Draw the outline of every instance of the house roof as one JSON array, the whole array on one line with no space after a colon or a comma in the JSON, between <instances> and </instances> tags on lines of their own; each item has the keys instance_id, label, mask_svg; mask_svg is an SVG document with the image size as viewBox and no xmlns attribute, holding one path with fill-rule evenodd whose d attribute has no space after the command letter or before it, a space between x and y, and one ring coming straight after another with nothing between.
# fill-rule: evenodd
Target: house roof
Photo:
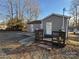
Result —
<instances>
[{"instance_id":1,"label":"house roof","mask_svg":"<svg viewBox=\"0 0 79 59\"><path fill-rule=\"evenodd\" d=\"M43 20L45 20L45 19L50 17L53 16L63 17L63 15L54 13L44 18ZM64 17L68 19L68 18L72 18L69 16L64 15Z\"/></svg>"},{"instance_id":2,"label":"house roof","mask_svg":"<svg viewBox=\"0 0 79 59\"><path fill-rule=\"evenodd\" d=\"M28 22L28 24L41 24L41 21L46 19L47 18L52 17L50 16L55 16L62 17L64 16L60 14L56 14L54 13L50 15L41 20L36 20ZM70 18L70 16L68 16L64 15L65 18Z\"/></svg>"},{"instance_id":3,"label":"house roof","mask_svg":"<svg viewBox=\"0 0 79 59\"><path fill-rule=\"evenodd\" d=\"M28 22L28 24L41 24L41 20L36 20Z\"/></svg>"}]
</instances>

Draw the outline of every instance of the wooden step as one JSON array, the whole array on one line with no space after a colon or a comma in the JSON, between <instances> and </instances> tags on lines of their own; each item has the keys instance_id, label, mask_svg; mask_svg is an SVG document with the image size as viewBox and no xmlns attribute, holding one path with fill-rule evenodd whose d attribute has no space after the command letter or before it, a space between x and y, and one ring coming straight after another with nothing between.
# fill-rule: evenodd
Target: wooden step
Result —
<instances>
[{"instance_id":1,"label":"wooden step","mask_svg":"<svg viewBox=\"0 0 79 59\"><path fill-rule=\"evenodd\" d=\"M40 44L38 46L45 49L50 50L53 48L49 45L41 44Z\"/></svg>"}]
</instances>

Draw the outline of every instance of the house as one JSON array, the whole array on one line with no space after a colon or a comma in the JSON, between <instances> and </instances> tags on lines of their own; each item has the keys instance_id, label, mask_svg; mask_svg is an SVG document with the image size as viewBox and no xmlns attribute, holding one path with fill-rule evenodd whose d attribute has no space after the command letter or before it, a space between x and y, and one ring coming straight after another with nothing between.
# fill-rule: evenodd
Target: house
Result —
<instances>
[{"instance_id":1,"label":"house","mask_svg":"<svg viewBox=\"0 0 79 59\"><path fill-rule=\"evenodd\" d=\"M63 31L66 32L66 36L67 36L67 31L68 31L68 20L70 17L67 16L64 16L59 14L52 14L44 18L43 20L40 20L39 26L38 24L36 24L35 25L33 23L31 24L31 29L32 31L36 30L36 28L38 28L38 29L43 29L45 35L51 35L52 34L52 31L58 31L61 30ZM35 27L32 26L35 26ZM35 22L35 21L34 21ZM37 23L37 22L36 23ZM37 27L36 26L37 26ZM36 27L36 28L35 27Z\"/></svg>"},{"instance_id":2,"label":"house","mask_svg":"<svg viewBox=\"0 0 79 59\"><path fill-rule=\"evenodd\" d=\"M36 21L32 21L28 22L29 26L28 24L28 32L34 32L35 30L42 29L42 24L41 20L34 20Z\"/></svg>"}]
</instances>

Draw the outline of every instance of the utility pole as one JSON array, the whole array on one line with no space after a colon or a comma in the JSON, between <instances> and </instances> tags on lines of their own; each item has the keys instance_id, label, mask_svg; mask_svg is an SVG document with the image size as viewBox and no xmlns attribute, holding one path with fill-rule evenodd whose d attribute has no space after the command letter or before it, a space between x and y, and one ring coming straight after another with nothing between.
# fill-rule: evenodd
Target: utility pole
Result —
<instances>
[{"instance_id":1,"label":"utility pole","mask_svg":"<svg viewBox=\"0 0 79 59\"><path fill-rule=\"evenodd\" d=\"M65 16L64 18L65 14L64 16L66 10L67 11L69 11L64 8L63 9L63 22L62 27L62 31L66 32L66 38L68 38L68 28L69 22L69 18L67 19L66 24L66 30L65 27Z\"/></svg>"},{"instance_id":2,"label":"utility pole","mask_svg":"<svg viewBox=\"0 0 79 59\"><path fill-rule=\"evenodd\" d=\"M62 30L63 32L65 27L64 26L64 18L65 8L63 8L63 21Z\"/></svg>"}]
</instances>

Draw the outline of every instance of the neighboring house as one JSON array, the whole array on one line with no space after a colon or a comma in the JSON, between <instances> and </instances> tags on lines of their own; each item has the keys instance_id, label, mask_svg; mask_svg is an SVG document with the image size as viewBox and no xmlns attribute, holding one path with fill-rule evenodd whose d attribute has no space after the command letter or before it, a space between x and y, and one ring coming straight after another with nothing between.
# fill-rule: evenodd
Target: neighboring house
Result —
<instances>
[{"instance_id":1,"label":"neighboring house","mask_svg":"<svg viewBox=\"0 0 79 59\"><path fill-rule=\"evenodd\" d=\"M41 22L40 20L34 20L36 21L32 21L28 22L29 26L28 24L28 31L30 32L34 32L35 30L42 29Z\"/></svg>"},{"instance_id":2,"label":"neighboring house","mask_svg":"<svg viewBox=\"0 0 79 59\"><path fill-rule=\"evenodd\" d=\"M0 30L6 30L7 26L8 25L2 24L0 24Z\"/></svg>"},{"instance_id":3,"label":"neighboring house","mask_svg":"<svg viewBox=\"0 0 79 59\"><path fill-rule=\"evenodd\" d=\"M49 16L43 19L43 20L40 20L41 24L39 23L39 25L38 24L36 24L35 25L33 23L31 24L32 27L31 27L31 30L33 32L34 30L36 30L37 27L36 27L36 25L39 27L38 29L43 29L44 30L44 33L45 35L51 35L52 34L52 31L59 31L59 30L62 30L66 32L66 35L68 30L68 19L71 17L65 16L63 17L63 15L60 15L60 14L53 14L48 16ZM35 26L33 27L33 26ZM35 22L35 21L34 22ZM37 22L36 22L37 23ZM35 28L36 27L36 28Z\"/></svg>"}]
</instances>

